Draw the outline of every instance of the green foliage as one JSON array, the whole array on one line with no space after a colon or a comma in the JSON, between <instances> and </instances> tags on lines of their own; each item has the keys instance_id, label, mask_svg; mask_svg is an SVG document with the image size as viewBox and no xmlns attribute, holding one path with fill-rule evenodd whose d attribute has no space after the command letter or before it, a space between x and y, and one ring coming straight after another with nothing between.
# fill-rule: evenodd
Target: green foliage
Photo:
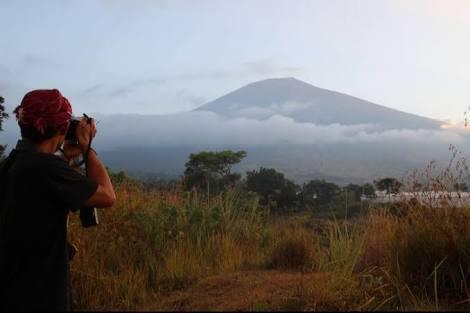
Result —
<instances>
[{"instance_id":1,"label":"green foliage","mask_svg":"<svg viewBox=\"0 0 470 313\"><path fill-rule=\"evenodd\" d=\"M0 97L0 131L4 130L3 129L3 123L4 119L8 118L8 114L5 112L5 108L3 104L4 103L4 99L1 95ZM4 145L0 145L0 160L3 159L3 155L5 150L5 146Z\"/></svg>"},{"instance_id":2,"label":"green foliage","mask_svg":"<svg viewBox=\"0 0 470 313\"><path fill-rule=\"evenodd\" d=\"M362 186L354 184L349 184L343 188L343 191L348 193L348 197L352 197L352 199L350 200L359 201L360 201L362 194Z\"/></svg>"},{"instance_id":3,"label":"green foliage","mask_svg":"<svg viewBox=\"0 0 470 313\"><path fill-rule=\"evenodd\" d=\"M229 150L217 152L205 151L190 155L189 160L185 165L186 168L184 173L185 177L185 188L190 189L195 188L201 190L208 190L212 193L217 193L224 190L229 186L232 186L238 182L241 177L240 175L231 173L232 166L239 163L247 155L245 151L238 151L236 152Z\"/></svg>"},{"instance_id":4,"label":"green foliage","mask_svg":"<svg viewBox=\"0 0 470 313\"><path fill-rule=\"evenodd\" d=\"M116 172L112 172L107 168L111 180L113 184L138 184L142 183L138 180L130 177L123 171Z\"/></svg>"},{"instance_id":5,"label":"green foliage","mask_svg":"<svg viewBox=\"0 0 470 313\"><path fill-rule=\"evenodd\" d=\"M258 171L255 170L247 172L246 182L246 186L249 191L255 192L261 197L260 202L263 205L268 206L275 212L282 213L286 213L296 205L297 199L297 192L299 188L296 184L289 180L281 173L272 168L269 169L261 167Z\"/></svg>"},{"instance_id":6,"label":"green foliage","mask_svg":"<svg viewBox=\"0 0 470 313\"><path fill-rule=\"evenodd\" d=\"M5 112L4 101L5 101L3 97L1 95L0 97L0 130L3 130L3 120L7 118L8 118L8 114Z\"/></svg>"},{"instance_id":7,"label":"green foliage","mask_svg":"<svg viewBox=\"0 0 470 313\"><path fill-rule=\"evenodd\" d=\"M326 251L326 258L321 266L323 271L339 272L346 276L351 276L356 269L362 256L364 244L363 234L358 225L350 225L336 221L334 221L329 225L327 235L328 244L327 245L328 249Z\"/></svg>"},{"instance_id":8,"label":"green foliage","mask_svg":"<svg viewBox=\"0 0 470 313\"><path fill-rule=\"evenodd\" d=\"M374 185L376 186L377 190L383 191L387 191L387 193L398 193L402 185L403 184L396 179L394 178L385 178L374 181Z\"/></svg>"},{"instance_id":9,"label":"green foliage","mask_svg":"<svg viewBox=\"0 0 470 313\"><path fill-rule=\"evenodd\" d=\"M302 204L307 207L315 209L322 209L329 206L332 202L335 197L340 191L340 187L333 183L327 182L324 180L311 180L311 181L303 185L301 196Z\"/></svg>"},{"instance_id":10,"label":"green foliage","mask_svg":"<svg viewBox=\"0 0 470 313\"><path fill-rule=\"evenodd\" d=\"M332 212L335 217L343 217L347 218L352 217L365 212L363 211L365 198L364 200L363 196L370 198L375 197L375 190L372 184L358 185L354 184L350 184L344 187L343 187L341 192L335 196L333 202L335 210Z\"/></svg>"},{"instance_id":11,"label":"green foliage","mask_svg":"<svg viewBox=\"0 0 470 313\"><path fill-rule=\"evenodd\" d=\"M363 194L368 197L375 197L375 189L374 185L370 184L371 183L367 183L362 186L363 190Z\"/></svg>"}]
</instances>

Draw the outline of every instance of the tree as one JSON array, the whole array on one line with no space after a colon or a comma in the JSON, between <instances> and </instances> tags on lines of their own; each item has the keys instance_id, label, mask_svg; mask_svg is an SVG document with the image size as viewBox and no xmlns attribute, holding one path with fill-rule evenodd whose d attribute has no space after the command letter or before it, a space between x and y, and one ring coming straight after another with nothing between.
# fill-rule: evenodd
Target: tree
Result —
<instances>
[{"instance_id":1,"label":"tree","mask_svg":"<svg viewBox=\"0 0 470 313\"><path fill-rule=\"evenodd\" d=\"M327 182L324 180L311 180L311 181L303 185L301 196L302 202L305 206L310 207L321 208L327 206L332 202L334 198L340 191L340 187L333 183Z\"/></svg>"},{"instance_id":2,"label":"tree","mask_svg":"<svg viewBox=\"0 0 470 313\"><path fill-rule=\"evenodd\" d=\"M0 131L4 130L3 129L3 123L4 119L8 118L8 114L5 111L4 103L4 99L1 95L0 97ZM4 145L0 145L0 160L2 160L4 156L3 156L6 146Z\"/></svg>"},{"instance_id":3,"label":"tree","mask_svg":"<svg viewBox=\"0 0 470 313\"><path fill-rule=\"evenodd\" d=\"M261 197L260 202L263 205L269 206L276 211L284 213L295 207L297 200L297 191L301 188L288 179L281 173L272 168L265 168L261 167L260 169L247 172L246 185L248 191L252 191L257 193Z\"/></svg>"},{"instance_id":4,"label":"tree","mask_svg":"<svg viewBox=\"0 0 470 313\"><path fill-rule=\"evenodd\" d=\"M374 183L375 187L376 185L377 190L384 191L388 193L398 193L402 185L397 179L393 178L382 178L384 179L375 180Z\"/></svg>"},{"instance_id":5,"label":"tree","mask_svg":"<svg viewBox=\"0 0 470 313\"><path fill-rule=\"evenodd\" d=\"M349 184L343 188L343 192L344 191L348 193L348 197L352 197L352 199L350 200L359 201L360 201L362 194L362 186L354 184Z\"/></svg>"},{"instance_id":6,"label":"tree","mask_svg":"<svg viewBox=\"0 0 470 313\"><path fill-rule=\"evenodd\" d=\"M218 152L205 151L190 155L189 160L185 165L186 168L184 173L185 177L185 185L187 189L196 188L202 190L209 190L214 193L219 192L228 186L234 184L240 180L241 176L238 174L231 174L232 166L239 163L247 155L245 151L238 151L236 152L229 150Z\"/></svg>"},{"instance_id":7,"label":"tree","mask_svg":"<svg viewBox=\"0 0 470 313\"><path fill-rule=\"evenodd\" d=\"M372 183L367 183L362 186L363 192L364 195L368 197L375 197L375 190L374 185L370 184Z\"/></svg>"},{"instance_id":8,"label":"tree","mask_svg":"<svg viewBox=\"0 0 470 313\"><path fill-rule=\"evenodd\" d=\"M375 189L373 185L369 183L367 183L363 185L349 184L342 189L346 192L348 192L350 197L354 197L352 199L356 201L360 201L362 196L372 197L375 196Z\"/></svg>"}]
</instances>

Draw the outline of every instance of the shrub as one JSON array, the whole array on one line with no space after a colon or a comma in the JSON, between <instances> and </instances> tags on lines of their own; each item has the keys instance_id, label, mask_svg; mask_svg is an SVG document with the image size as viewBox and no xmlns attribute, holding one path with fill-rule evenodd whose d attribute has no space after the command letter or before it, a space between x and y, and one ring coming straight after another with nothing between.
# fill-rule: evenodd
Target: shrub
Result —
<instances>
[{"instance_id":1,"label":"shrub","mask_svg":"<svg viewBox=\"0 0 470 313\"><path fill-rule=\"evenodd\" d=\"M300 187L288 179L281 173L272 168L268 169L262 167L258 170L248 171L246 174L246 186L247 190L257 193L260 197L260 203L265 206L269 206L273 213L279 213L283 214L292 212L295 207L297 199L297 192Z\"/></svg>"},{"instance_id":2,"label":"shrub","mask_svg":"<svg viewBox=\"0 0 470 313\"><path fill-rule=\"evenodd\" d=\"M398 224L392 248L396 262L392 264L393 272L402 279L408 285L418 292L422 292L426 295L437 299L439 295L461 300L467 300L470 295L467 283L470 282L470 215L467 209L453 209L449 208L437 209L431 209L423 207L417 207L406 215Z\"/></svg>"},{"instance_id":3,"label":"shrub","mask_svg":"<svg viewBox=\"0 0 470 313\"><path fill-rule=\"evenodd\" d=\"M364 235L362 230L359 225L352 225L346 222L341 223L336 220L329 225L326 236L327 241L326 246L324 249L325 253L321 265L320 269L324 271L329 271L343 274L345 276L351 276L358 266L363 253L364 241Z\"/></svg>"},{"instance_id":4,"label":"shrub","mask_svg":"<svg viewBox=\"0 0 470 313\"><path fill-rule=\"evenodd\" d=\"M314 259L315 255L318 251L317 244L315 241L313 236L304 229L289 228L283 231L279 235L279 240L274 243L268 261L268 268L272 268L304 270L310 270L314 268Z\"/></svg>"},{"instance_id":5,"label":"shrub","mask_svg":"<svg viewBox=\"0 0 470 313\"><path fill-rule=\"evenodd\" d=\"M388 266L394 261L392 255L392 242L394 241L395 237L396 228L399 220L389 212L389 210L381 208L383 209L372 210L363 221L363 227L367 229L364 233L364 244L363 253L360 266L361 268L376 267L383 267Z\"/></svg>"}]
</instances>

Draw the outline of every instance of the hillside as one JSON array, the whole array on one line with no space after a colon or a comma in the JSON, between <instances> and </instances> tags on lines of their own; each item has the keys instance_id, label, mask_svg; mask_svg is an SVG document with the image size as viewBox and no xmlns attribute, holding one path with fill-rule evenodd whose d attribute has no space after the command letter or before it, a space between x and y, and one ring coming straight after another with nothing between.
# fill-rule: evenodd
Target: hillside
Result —
<instances>
[{"instance_id":1,"label":"hillside","mask_svg":"<svg viewBox=\"0 0 470 313\"><path fill-rule=\"evenodd\" d=\"M432 160L445 163L449 157L448 146L452 144L463 150L470 146L467 138L461 133L439 127L441 122L391 109L350 96L316 87L292 78L282 78L255 82L227 94L193 111L164 115L118 114L97 116L99 121L99 134L94 143L105 163L113 170L123 170L133 175L144 178L176 179L184 172L184 165L190 153L206 150L236 149L248 151L248 157L235 169L243 172L261 167L274 167L299 183L318 178L323 178L341 184L370 181L375 178L386 176L400 176L407 170L423 167ZM11 118L5 122L2 143L8 143L8 149L14 146L19 134L15 120Z\"/></svg>"},{"instance_id":2,"label":"hillside","mask_svg":"<svg viewBox=\"0 0 470 313\"><path fill-rule=\"evenodd\" d=\"M306 122L324 125L335 124L349 125L360 124L376 124L382 129L438 129L442 122L395 110L354 97L337 92L316 87L294 78L279 78L277 79L269 79L252 83L227 94L196 109L210 111L228 117L242 117L260 119L265 119L277 114L293 118L297 122Z\"/></svg>"}]
</instances>

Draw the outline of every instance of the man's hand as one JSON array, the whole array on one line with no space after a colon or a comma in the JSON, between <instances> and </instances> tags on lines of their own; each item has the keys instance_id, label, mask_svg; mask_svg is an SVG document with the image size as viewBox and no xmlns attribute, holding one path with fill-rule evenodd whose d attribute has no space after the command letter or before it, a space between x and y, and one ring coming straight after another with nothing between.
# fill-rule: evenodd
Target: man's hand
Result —
<instances>
[{"instance_id":1,"label":"man's hand","mask_svg":"<svg viewBox=\"0 0 470 313\"><path fill-rule=\"evenodd\" d=\"M97 132L96 127L95 120L93 119L82 118L77 126L77 132L78 146L80 150L83 154L87 152L90 141L90 140L94 138Z\"/></svg>"},{"instance_id":2,"label":"man's hand","mask_svg":"<svg viewBox=\"0 0 470 313\"><path fill-rule=\"evenodd\" d=\"M82 154L82 150L78 144L73 144L71 143L66 141L63 146L63 153L64 157L68 160L71 160L76 158Z\"/></svg>"}]
</instances>

